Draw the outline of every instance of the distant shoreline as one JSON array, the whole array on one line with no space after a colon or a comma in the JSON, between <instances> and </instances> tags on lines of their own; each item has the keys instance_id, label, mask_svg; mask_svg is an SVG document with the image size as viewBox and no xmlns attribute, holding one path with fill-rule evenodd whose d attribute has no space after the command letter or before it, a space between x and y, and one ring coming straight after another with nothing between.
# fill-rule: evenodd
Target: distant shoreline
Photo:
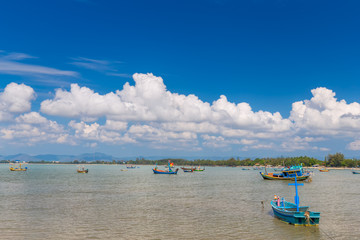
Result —
<instances>
[{"instance_id":1,"label":"distant shoreline","mask_svg":"<svg viewBox=\"0 0 360 240\"><path fill-rule=\"evenodd\" d=\"M112 165L125 166L129 164L122 164L107 162L109 163L74 163L70 162L66 163L52 163L46 162L48 163L34 162L30 162L32 163L27 163L25 164L44 165ZM329 170L360 170L360 168L339 167L324 167ZM238 168L253 168L253 166L225 166L215 165L211 166L201 165L204 167L217 167ZM321 167L302 167L305 168L309 169L318 170L324 168L323 166L319 166ZM139 166L153 166L150 164L132 164L130 165ZM279 167L274 166L270 167L267 167L267 169L281 168L283 167ZM179 167L186 166L188 165L175 165L175 167ZM164 166L168 166L165 164L159 164L157 165ZM256 166L258 167L265 168L265 166ZM8 164L10 163L6 163L2 162L0 164Z\"/></svg>"}]
</instances>

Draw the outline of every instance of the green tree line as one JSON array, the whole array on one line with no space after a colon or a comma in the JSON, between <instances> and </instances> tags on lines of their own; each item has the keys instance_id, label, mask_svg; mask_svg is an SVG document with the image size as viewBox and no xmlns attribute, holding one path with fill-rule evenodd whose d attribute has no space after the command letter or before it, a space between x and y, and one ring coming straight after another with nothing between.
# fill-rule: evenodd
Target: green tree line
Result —
<instances>
[{"instance_id":1,"label":"green tree line","mask_svg":"<svg viewBox=\"0 0 360 240\"><path fill-rule=\"evenodd\" d=\"M350 168L360 166L360 160L356 159L346 159L342 153L336 153L334 154L330 154L325 157L324 161L311 157L304 156L296 157L287 157L265 158L261 158L251 159L249 158L241 160L238 158L230 158L225 160L198 159L194 160L178 159L170 158L158 160L148 160L144 158L136 158L136 160L124 161L115 160L109 161L97 160L92 162L88 162L84 160L75 160L71 162L63 162L70 164L123 164L152 165L158 164L159 165L166 165L170 159L176 166L234 166L250 166L259 165L286 166L297 165L310 166L317 165L329 167L348 167ZM29 162L32 163L53 163L51 162L41 161L39 162ZM7 160L2 160L1 163L5 163L10 162Z\"/></svg>"},{"instance_id":2,"label":"green tree line","mask_svg":"<svg viewBox=\"0 0 360 240\"><path fill-rule=\"evenodd\" d=\"M324 161L311 157L304 156L296 157L288 157L266 158L257 158L253 160L249 158L243 160L232 158L225 160L195 159L197 160L174 159L147 160L144 158L140 158L126 162L129 164L152 165L158 164L161 165L166 165L169 160L178 166L199 166L197 165L206 166L241 166L270 165L275 166L282 165L280 166L302 165L307 167L315 165L325 166L332 167L355 167L360 165L360 160L354 159L345 159L343 154L339 153L334 154L330 154L326 157Z\"/></svg>"}]
</instances>

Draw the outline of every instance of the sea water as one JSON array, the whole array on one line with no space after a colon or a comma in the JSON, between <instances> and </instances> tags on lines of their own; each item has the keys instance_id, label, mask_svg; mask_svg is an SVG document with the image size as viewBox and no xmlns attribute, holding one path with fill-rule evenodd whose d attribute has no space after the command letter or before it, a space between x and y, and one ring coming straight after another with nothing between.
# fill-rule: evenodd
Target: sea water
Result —
<instances>
[{"instance_id":1,"label":"sea water","mask_svg":"<svg viewBox=\"0 0 360 240\"><path fill-rule=\"evenodd\" d=\"M203 172L184 173L180 169L177 175L154 175L150 166L141 166L135 169L127 169L122 165L87 165L89 174L76 173L77 165L56 165L28 164L28 172L10 172L7 164L0 164L0 239L360 239L360 175L353 175L350 170L332 170L326 173L316 171L312 182L299 186L300 204L310 206L310 210L321 212L320 225L316 227L293 226L274 218L270 204L275 193L293 202L294 186L288 186L288 182L263 180L257 170L244 171L239 168L209 167Z\"/></svg>"}]
</instances>

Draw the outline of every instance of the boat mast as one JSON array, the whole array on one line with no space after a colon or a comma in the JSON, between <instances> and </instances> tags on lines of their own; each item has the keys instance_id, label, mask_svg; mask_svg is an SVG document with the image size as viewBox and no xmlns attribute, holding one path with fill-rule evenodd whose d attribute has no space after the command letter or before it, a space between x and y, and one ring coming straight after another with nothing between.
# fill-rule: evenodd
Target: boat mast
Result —
<instances>
[{"instance_id":1,"label":"boat mast","mask_svg":"<svg viewBox=\"0 0 360 240\"><path fill-rule=\"evenodd\" d=\"M296 194L294 198L295 203L297 208L297 211L299 211L299 203L298 188L296 187L301 186L305 185L301 183L302 184L298 184L297 182L297 178L295 174L295 183L290 183L287 185L293 185L295 186L295 190Z\"/></svg>"}]
</instances>

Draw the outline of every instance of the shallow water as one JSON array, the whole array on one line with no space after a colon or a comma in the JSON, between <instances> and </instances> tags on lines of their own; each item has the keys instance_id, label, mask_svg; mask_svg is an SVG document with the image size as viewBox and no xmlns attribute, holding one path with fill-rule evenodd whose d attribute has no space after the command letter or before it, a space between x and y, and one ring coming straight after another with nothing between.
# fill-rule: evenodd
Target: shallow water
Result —
<instances>
[{"instance_id":1,"label":"shallow water","mask_svg":"<svg viewBox=\"0 0 360 240\"><path fill-rule=\"evenodd\" d=\"M354 175L348 170L333 170L327 173L316 172L312 182L299 187L301 205L309 205L311 210L321 212L320 227L297 227L284 223L273 217L270 201L275 193L293 201L294 187L287 186L288 182L263 180L257 170L244 171L238 168L207 167L205 172L184 173L180 169L178 175L156 175L151 172L151 165L125 171L121 171L126 166L116 165L88 165L89 174L77 174L75 165L28 165L28 172L10 172L7 164L0 164L0 239L7 239L360 239L360 175Z\"/></svg>"}]
</instances>

